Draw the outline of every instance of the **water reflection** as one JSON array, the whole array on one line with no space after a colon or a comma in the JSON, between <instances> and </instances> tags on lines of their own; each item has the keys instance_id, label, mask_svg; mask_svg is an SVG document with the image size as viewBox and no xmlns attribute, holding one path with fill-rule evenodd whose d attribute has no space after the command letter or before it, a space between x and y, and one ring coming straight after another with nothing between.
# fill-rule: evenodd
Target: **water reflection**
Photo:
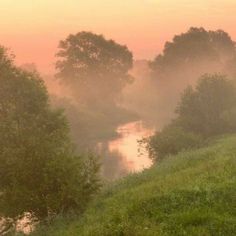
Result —
<instances>
[{"instance_id":1,"label":"water reflection","mask_svg":"<svg viewBox=\"0 0 236 236\"><path fill-rule=\"evenodd\" d=\"M128 171L129 167L127 162L126 161L126 160L120 152L116 150L113 151L109 150L109 146L107 142L103 143L100 143L99 146L99 152L101 157L101 161L102 165L101 172L102 175L105 180L112 181L120 178L128 174Z\"/></svg>"},{"instance_id":2,"label":"water reflection","mask_svg":"<svg viewBox=\"0 0 236 236\"><path fill-rule=\"evenodd\" d=\"M141 171L145 168L151 167L152 163L152 162L148 156L148 155L147 151L143 148L142 148L138 142L138 140L140 140L149 136L153 134L154 131L152 129L145 127L145 126L142 121L136 121L138 122L133 122L122 125L118 127L117 131L119 135L118 139L113 140L108 143L109 150L112 152L116 152L120 153L121 156L122 154L123 161L129 172L136 172Z\"/></svg>"}]
</instances>

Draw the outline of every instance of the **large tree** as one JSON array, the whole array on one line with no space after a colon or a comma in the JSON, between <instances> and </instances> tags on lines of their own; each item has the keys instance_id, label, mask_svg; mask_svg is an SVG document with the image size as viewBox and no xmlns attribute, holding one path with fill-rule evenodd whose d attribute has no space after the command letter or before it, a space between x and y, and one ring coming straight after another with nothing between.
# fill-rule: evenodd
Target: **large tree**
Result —
<instances>
[{"instance_id":1,"label":"large tree","mask_svg":"<svg viewBox=\"0 0 236 236\"><path fill-rule=\"evenodd\" d=\"M97 176L98 166L90 157L86 160L81 156L75 156L72 145L68 137L69 128L63 112L59 110L53 110L50 106L46 89L42 81L37 74L26 72L15 67L3 48L0 47L0 217L5 217L16 218L27 212L40 219L56 214L74 210L78 212L82 211L91 197L98 188Z\"/></svg>"},{"instance_id":2,"label":"large tree","mask_svg":"<svg viewBox=\"0 0 236 236\"><path fill-rule=\"evenodd\" d=\"M235 43L227 33L222 30L212 31L208 31L203 28L196 28L192 27L185 33L180 34L175 36L171 42L166 42L163 53L158 55L155 59L150 65L153 72L155 76L160 77L170 78L177 73L181 73L182 77L187 73L198 78L200 76L205 73L214 72L212 73L220 72L224 71L227 64L230 61L236 56L236 50Z\"/></svg>"},{"instance_id":3,"label":"large tree","mask_svg":"<svg viewBox=\"0 0 236 236\"><path fill-rule=\"evenodd\" d=\"M94 104L101 101L105 104L108 100L113 101L119 96L122 89L131 79L131 77L128 72L132 67L132 54L126 47L116 43L115 41L106 39L101 35L94 34L90 32L81 32L74 35L70 35L64 40L59 43L59 51L57 54L58 60L56 64L56 67L58 71L57 76L63 81L70 85L77 94L79 98L82 102Z\"/></svg>"},{"instance_id":4,"label":"large tree","mask_svg":"<svg viewBox=\"0 0 236 236\"><path fill-rule=\"evenodd\" d=\"M174 36L172 41L166 43L163 52L156 57L150 64L152 83L155 83L156 92L153 96L153 104L155 104L157 112L156 117L158 125L161 123L167 124L173 116L173 111L176 106L182 91L189 85L195 85L199 77L207 73L211 74L218 73L225 74L230 76L235 74L236 50L235 43L227 33L222 30L213 31L202 28L191 28L186 32Z\"/></svg>"}]
</instances>

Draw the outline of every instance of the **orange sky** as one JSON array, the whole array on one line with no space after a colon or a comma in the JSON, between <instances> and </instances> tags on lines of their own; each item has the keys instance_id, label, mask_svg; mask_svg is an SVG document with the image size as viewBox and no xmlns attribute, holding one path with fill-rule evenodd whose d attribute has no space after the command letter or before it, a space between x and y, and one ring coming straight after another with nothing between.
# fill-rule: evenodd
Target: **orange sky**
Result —
<instances>
[{"instance_id":1,"label":"orange sky","mask_svg":"<svg viewBox=\"0 0 236 236\"><path fill-rule=\"evenodd\" d=\"M126 44L134 53L135 59L140 59L145 58L150 59L160 52L163 47L165 41L171 39L173 35L187 30L191 26L203 26L208 29L225 29L236 41L236 0L0 0L0 13L1 17L0 26L0 44L11 48L16 56L16 60L18 64L35 62L39 70L45 73L53 71L55 59L54 56L59 40L64 38L70 33L75 33L79 31L86 30L104 34L108 38L112 38L122 44Z\"/></svg>"}]
</instances>

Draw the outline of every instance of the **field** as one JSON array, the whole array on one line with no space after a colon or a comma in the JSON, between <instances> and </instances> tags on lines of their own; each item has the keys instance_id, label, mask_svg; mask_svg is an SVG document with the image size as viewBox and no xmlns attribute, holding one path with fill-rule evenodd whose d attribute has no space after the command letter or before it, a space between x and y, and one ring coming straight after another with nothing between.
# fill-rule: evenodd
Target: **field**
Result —
<instances>
[{"instance_id":1,"label":"field","mask_svg":"<svg viewBox=\"0 0 236 236\"><path fill-rule=\"evenodd\" d=\"M75 235L84 236L143 236L147 235L176 236L190 235L207 236L225 236L236 235L236 136L227 136L211 141L207 147L196 150L181 153L175 156L170 156L162 162L155 165L151 168L139 174L133 174L106 187L90 206L83 216L79 219L71 218L58 218L56 222L49 227L41 228L33 235L42 236L71 236Z\"/></svg>"}]
</instances>

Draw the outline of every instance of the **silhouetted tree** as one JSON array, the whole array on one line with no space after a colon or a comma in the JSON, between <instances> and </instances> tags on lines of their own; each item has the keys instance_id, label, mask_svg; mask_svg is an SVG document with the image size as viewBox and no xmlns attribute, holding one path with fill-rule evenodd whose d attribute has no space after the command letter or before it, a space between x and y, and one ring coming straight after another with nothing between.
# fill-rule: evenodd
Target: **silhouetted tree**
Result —
<instances>
[{"instance_id":1,"label":"silhouetted tree","mask_svg":"<svg viewBox=\"0 0 236 236\"><path fill-rule=\"evenodd\" d=\"M186 72L190 73L194 76L199 76L206 73L214 72L222 72L227 62L233 59L236 54L236 50L235 43L230 37L227 33L222 30L212 31L207 31L203 28L190 28L190 30L174 37L172 42L167 42L164 49L162 54L158 55L153 62L150 63L151 68L153 71L154 76L160 77L164 76L166 80L170 74L180 72L183 78Z\"/></svg>"},{"instance_id":2,"label":"silhouetted tree","mask_svg":"<svg viewBox=\"0 0 236 236\"><path fill-rule=\"evenodd\" d=\"M174 36L172 41L166 43L163 52L156 57L154 61L150 62L150 65L152 82L155 81L156 94L153 99L153 103L155 104L157 112L156 117L156 122L158 125L163 124L167 124L174 116L173 112L180 98L180 95L185 88L189 85L195 85L199 77L207 73L211 74L218 73L230 76L235 73L236 59L235 61L236 52L235 43L226 32L221 30L213 31L208 31L203 28L190 28L187 32Z\"/></svg>"},{"instance_id":3,"label":"silhouetted tree","mask_svg":"<svg viewBox=\"0 0 236 236\"><path fill-rule=\"evenodd\" d=\"M60 42L59 47L59 52L56 54L59 59L56 64L58 72L56 76L72 87L81 101L85 103L94 104L101 102L106 103L109 101L114 101L119 95L122 89L131 79L131 77L128 73L132 66L132 53L128 50L126 46L122 46L111 40L107 40L101 35L97 35L90 32L81 32L74 35L69 35L65 40Z\"/></svg>"}]
</instances>

